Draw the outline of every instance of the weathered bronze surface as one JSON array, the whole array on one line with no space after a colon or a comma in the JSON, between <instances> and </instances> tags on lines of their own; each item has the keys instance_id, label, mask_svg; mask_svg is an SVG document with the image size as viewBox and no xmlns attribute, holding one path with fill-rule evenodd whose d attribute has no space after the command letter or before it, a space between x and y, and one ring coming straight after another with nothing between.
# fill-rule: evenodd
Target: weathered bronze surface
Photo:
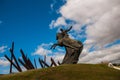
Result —
<instances>
[{"instance_id":1,"label":"weathered bronze surface","mask_svg":"<svg viewBox=\"0 0 120 80\"><path fill-rule=\"evenodd\" d=\"M79 59L79 57L83 49L83 45L81 41L75 40L70 38L67 32L68 32L72 29L72 25L70 28L65 30L61 29L60 28L61 33L57 33L56 37L57 41L57 43L53 44L51 47L51 49L55 49L56 45L57 46L65 47L66 53L64 59L63 58L62 64L77 64L77 63Z\"/></svg>"}]
</instances>

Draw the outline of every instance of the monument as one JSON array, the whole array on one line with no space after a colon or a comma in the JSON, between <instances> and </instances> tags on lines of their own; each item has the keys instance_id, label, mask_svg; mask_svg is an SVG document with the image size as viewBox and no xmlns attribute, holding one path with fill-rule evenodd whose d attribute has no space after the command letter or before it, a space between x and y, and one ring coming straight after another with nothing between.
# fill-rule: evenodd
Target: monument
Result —
<instances>
[{"instance_id":1,"label":"monument","mask_svg":"<svg viewBox=\"0 0 120 80\"><path fill-rule=\"evenodd\" d=\"M65 30L61 28L60 31L62 32L58 33L57 33L56 37L57 43L53 44L51 47L51 49L55 49L56 45L57 46L65 47L66 53L64 58L62 62L62 64L77 64L77 63L79 59L79 57L83 49L83 45L81 41L75 40L70 38L68 34L68 32L72 29L72 25L70 28Z\"/></svg>"}]
</instances>

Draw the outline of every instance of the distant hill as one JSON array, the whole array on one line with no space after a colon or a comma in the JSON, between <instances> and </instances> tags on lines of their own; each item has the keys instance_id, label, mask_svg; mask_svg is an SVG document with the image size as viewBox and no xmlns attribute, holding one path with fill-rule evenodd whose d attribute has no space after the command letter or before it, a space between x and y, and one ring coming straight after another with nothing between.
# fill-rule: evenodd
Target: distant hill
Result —
<instances>
[{"instance_id":1,"label":"distant hill","mask_svg":"<svg viewBox=\"0 0 120 80\"><path fill-rule=\"evenodd\" d=\"M2 75L0 76L0 80L120 80L120 71L118 70L112 69L114 68L109 68L107 65L103 64L72 64L68 65L63 65L56 67L46 68L42 69L32 70L20 73L13 74L7 75Z\"/></svg>"}]
</instances>

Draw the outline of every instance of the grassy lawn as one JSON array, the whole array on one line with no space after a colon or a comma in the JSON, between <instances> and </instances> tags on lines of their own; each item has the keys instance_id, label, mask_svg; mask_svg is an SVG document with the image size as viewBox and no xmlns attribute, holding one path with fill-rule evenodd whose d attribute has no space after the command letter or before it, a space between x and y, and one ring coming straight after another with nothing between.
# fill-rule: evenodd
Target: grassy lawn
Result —
<instances>
[{"instance_id":1,"label":"grassy lawn","mask_svg":"<svg viewBox=\"0 0 120 80\"><path fill-rule=\"evenodd\" d=\"M120 71L118 70L116 70L112 68L107 67L107 65L101 64L71 64L69 65L62 65L58 67L44 68L45 69L32 70L20 73L15 74L5 75L0 76L0 80L120 80Z\"/></svg>"}]
</instances>

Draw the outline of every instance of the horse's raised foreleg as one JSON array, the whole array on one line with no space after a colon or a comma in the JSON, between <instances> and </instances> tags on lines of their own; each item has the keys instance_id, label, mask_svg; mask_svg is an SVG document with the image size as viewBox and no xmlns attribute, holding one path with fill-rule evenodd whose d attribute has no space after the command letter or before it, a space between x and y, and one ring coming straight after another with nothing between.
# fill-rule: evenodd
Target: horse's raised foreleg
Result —
<instances>
[{"instance_id":1,"label":"horse's raised foreleg","mask_svg":"<svg viewBox=\"0 0 120 80\"><path fill-rule=\"evenodd\" d=\"M60 46L58 45L60 44L56 43L52 45L50 49L55 49L56 46Z\"/></svg>"}]
</instances>

